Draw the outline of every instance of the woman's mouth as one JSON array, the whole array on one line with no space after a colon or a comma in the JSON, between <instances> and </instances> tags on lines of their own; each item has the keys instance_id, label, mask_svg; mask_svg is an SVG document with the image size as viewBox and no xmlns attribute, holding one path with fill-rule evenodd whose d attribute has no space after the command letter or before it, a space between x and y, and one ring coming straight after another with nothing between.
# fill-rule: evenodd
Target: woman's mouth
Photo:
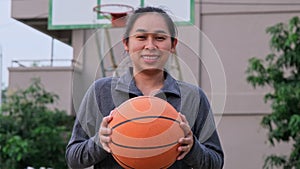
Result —
<instances>
[{"instance_id":1,"label":"woman's mouth","mask_svg":"<svg viewBox=\"0 0 300 169\"><path fill-rule=\"evenodd\" d=\"M159 57L158 55L143 55L142 57L144 61L148 63L152 63L157 61Z\"/></svg>"}]
</instances>

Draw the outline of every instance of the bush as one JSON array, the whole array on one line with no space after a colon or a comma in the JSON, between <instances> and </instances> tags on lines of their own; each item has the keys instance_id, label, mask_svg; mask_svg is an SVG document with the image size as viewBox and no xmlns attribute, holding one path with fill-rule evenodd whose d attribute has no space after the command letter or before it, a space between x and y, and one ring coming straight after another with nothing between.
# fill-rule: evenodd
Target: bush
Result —
<instances>
[{"instance_id":1,"label":"bush","mask_svg":"<svg viewBox=\"0 0 300 169\"><path fill-rule=\"evenodd\" d=\"M58 96L50 92L47 92L42 86L39 80L33 80L31 85L27 89L18 91L6 97L6 99L2 106L3 111L0 115L0 169L15 169L26 168L27 166L31 166L35 168L48 167L61 169L62 168L67 168L64 155L66 145L71 133L72 124L74 120L74 118L68 115L63 111L56 109L53 110L48 107L58 99Z\"/></svg>"},{"instance_id":2,"label":"bush","mask_svg":"<svg viewBox=\"0 0 300 169\"><path fill-rule=\"evenodd\" d=\"M266 56L264 60L253 57L249 61L249 65L247 71L248 76L247 78L248 82L254 86L270 86L273 90L273 91L265 95L265 102L270 101L271 103L272 113L263 117L262 125L269 130L268 137L269 142L275 147L275 142L290 142L293 146L290 154L286 156L282 155L270 155L265 160L264 168L270 168L282 166L285 169L300 169L300 21L299 17L293 17L288 24L280 23L267 29L267 33L271 34L271 45L272 53Z\"/></svg>"}]
</instances>

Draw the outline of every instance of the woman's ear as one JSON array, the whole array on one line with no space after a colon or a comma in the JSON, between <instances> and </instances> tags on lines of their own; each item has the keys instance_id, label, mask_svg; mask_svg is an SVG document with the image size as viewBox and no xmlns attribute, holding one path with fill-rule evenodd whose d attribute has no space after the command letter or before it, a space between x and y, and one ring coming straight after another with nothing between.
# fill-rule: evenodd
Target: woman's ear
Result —
<instances>
[{"instance_id":1,"label":"woman's ear","mask_svg":"<svg viewBox=\"0 0 300 169\"><path fill-rule=\"evenodd\" d=\"M125 51L128 51L129 50L128 45L128 39L123 39L122 41Z\"/></svg>"},{"instance_id":2,"label":"woman's ear","mask_svg":"<svg viewBox=\"0 0 300 169\"><path fill-rule=\"evenodd\" d=\"M175 53L176 51L177 42L178 42L177 38L174 38L172 42L171 53Z\"/></svg>"}]
</instances>

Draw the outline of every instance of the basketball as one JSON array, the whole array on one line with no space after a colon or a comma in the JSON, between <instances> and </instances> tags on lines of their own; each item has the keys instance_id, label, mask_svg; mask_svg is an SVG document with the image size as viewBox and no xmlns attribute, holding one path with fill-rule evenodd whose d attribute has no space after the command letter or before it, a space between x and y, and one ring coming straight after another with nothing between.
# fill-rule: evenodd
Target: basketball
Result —
<instances>
[{"instance_id":1,"label":"basketball","mask_svg":"<svg viewBox=\"0 0 300 169\"><path fill-rule=\"evenodd\" d=\"M177 151L179 138L184 137L184 133L180 126L181 119L178 113L174 107L164 100L157 97L147 96L140 96L128 100L113 110L112 113L113 118L109 125L112 130L111 141L109 145L114 158L123 168L146 169L156 169L167 168L175 162L179 152Z\"/></svg>"}]
</instances>

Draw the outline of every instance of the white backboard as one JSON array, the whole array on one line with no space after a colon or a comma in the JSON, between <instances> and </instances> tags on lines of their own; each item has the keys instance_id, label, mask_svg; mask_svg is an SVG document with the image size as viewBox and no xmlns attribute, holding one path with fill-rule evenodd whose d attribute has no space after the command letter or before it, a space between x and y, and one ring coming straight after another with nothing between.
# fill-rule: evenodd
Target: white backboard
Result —
<instances>
[{"instance_id":1,"label":"white backboard","mask_svg":"<svg viewBox=\"0 0 300 169\"><path fill-rule=\"evenodd\" d=\"M160 7L166 10L177 24L182 25L190 25L194 24L194 0L50 0L48 22L48 29L54 30L63 29L82 29L97 28L105 26L109 26L112 22L110 20L102 17L97 13L93 11L93 8L98 5L107 4L123 4L132 6L135 9L139 7L151 6Z\"/></svg>"}]
</instances>

